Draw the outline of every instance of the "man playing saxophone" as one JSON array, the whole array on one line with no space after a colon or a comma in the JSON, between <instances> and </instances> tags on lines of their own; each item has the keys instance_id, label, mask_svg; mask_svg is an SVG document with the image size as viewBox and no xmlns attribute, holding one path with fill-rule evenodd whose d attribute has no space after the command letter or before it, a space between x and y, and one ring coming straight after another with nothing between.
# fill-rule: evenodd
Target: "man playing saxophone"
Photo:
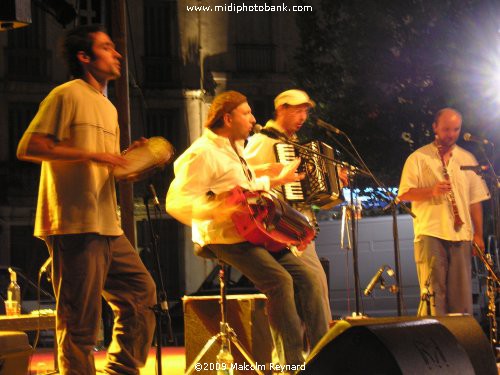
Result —
<instances>
[{"instance_id":1,"label":"man playing saxophone","mask_svg":"<svg viewBox=\"0 0 500 375\"><path fill-rule=\"evenodd\" d=\"M430 295L434 298L431 302L431 315L442 315L450 313L465 313L472 314L471 259L473 241L484 251L482 201L490 198L486 185L482 179L472 171L459 169L463 165L477 165L477 161L471 153L456 145L461 130L462 118L459 112L451 108L445 108L437 112L432 127L435 134L435 141L422 147L409 156L403 169L399 191L399 199L412 202L412 209L416 216L414 223L415 242L414 253L421 293L425 291L427 282Z\"/></svg>"}]
</instances>

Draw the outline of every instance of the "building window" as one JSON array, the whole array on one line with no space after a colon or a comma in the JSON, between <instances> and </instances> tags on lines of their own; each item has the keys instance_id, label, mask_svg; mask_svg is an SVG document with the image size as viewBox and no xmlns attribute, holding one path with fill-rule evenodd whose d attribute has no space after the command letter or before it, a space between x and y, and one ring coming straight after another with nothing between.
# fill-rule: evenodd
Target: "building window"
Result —
<instances>
[{"instance_id":1,"label":"building window","mask_svg":"<svg viewBox=\"0 0 500 375\"><path fill-rule=\"evenodd\" d=\"M180 82L179 71L178 33L177 28L177 1L159 0L153 1L149 0L144 2L144 46L145 50L143 59L144 79L145 86L150 87L166 88L171 87L178 87Z\"/></svg>"},{"instance_id":2,"label":"building window","mask_svg":"<svg viewBox=\"0 0 500 375\"><path fill-rule=\"evenodd\" d=\"M97 0L78 0L77 3L77 7L76 11L78 15L78 20L80 25L105 24L105 1Z\"/></svg>"},{"instance_id":3,"label":"building window","mask_svg":"<svg viewBox=\"0 0 500 375\"><path fill-rule=\"evenodd\" d=\"M257 96L249 95L248 98L252 109L252 113L253 113L258 123L264 125L270 119L274 118L274 108L273 101L274 97L265 95L261 95Z\"/></svg>"},{"instance_id":4,"label":"building window","mask_svg":"<svg viewBox=\"0 0 500 375\"><path fill-rule=\"evenodd\" d=\"M38 108L38 103L17 102L19 103L9 103L8 108L8 119L9 141L9 160L13 161L17 160L16 155L17 146L24 132L35 115Z\"/></svg>"},{"instance_id":5,"label":"building window","mask_svg":"<svg viewBox=\"0 0 500 375\"><path fill-rule=\"evenodd\" d=\"M146 116L146 123L144 131L145 137L161 136L171 143L175 149L177 156L185 147L186 132L181 120L180 108L172 108L170 109L148 109ZM158 195L165 197L168 187L174 176L172 162L159 173L154 174L150 180L155 185ZM134 188L137 193L141 194L141 187L138 183Z\"/></svg>"},{"instance_id":6,"label":"building window","mask_svg":"<svg viewBox=\"0 0 500 375\"><path fill-rule=\"evenodd\" d=\"M147 137L154 136L161 136L168 139L172 143L176 143L179 137L179 108L173 108L171 109L148 109L145 133Z\"/></svg>"},{"instance_id":7,"label":"building window","mask_svg":"<svg viewBox=\"0 0 500 375\"><path fill-rule=\"evenodd\" d=\"M243 73L263 73L275 71L275 45L273 44L272 25L272 12L243 12L234 14L234 25L236 29L235 51L236 55L236 67L238 72ZM252 3L259 5L271 4L270 0L256 0Z\"/></svg>"},{"instance_id":8,"label":"building window","mask_svg":"<svg viewBox=\"0 0 500 375\"><path fill-rule=\"evenodd\" d=\"M275 65L275 55L274 57L275 46L270 44L267 45L263 44L247 44L239 43L235 45L236 55L237 71L243 73L264 73L268 72L271 73L275 71L274 67Z\"/></svg>"},{"instance_id":9,"label":"building window","mask_svg":"<svg viewBox=\"0 0 500 375\"><path fill-rule=\"evenodd\" d=\"M13 30L8 33L8 44L5 50L5 54L7 58L7 79L21 81L48 81L50 77L52 53L46 49L46 44L45 40L46 34L46 20L39 8L32 6L32 23L30 26Z\"/></svg>"},{"instance_id":10,"label":"building window","mask_svg":"<svg viewBox=\"0 0 500 375\"><path fill-rule=\"evenodd\" d=\"M39 164L17 161L16 153L18 144L24 132L33 118L38 108L38 103L20 102L8 104L8 144L9 150L8 159L4 162L0 163L0 180L7 186L6 193L0 199L0 203L9 203L9 199L13 199L19 197L32 197L36 196L40 170Z\"/></svg>"}]
</instances>

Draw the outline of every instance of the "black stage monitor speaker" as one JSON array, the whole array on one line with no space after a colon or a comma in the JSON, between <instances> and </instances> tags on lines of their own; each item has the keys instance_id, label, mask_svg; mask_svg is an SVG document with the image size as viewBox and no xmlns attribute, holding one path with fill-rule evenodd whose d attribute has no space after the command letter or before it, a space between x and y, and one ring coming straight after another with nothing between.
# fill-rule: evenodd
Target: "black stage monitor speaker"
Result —
<instances>
[{"instance_id":1,"label":"black stage monitor speaker","mask_svg":"<svg viewBox=\"0 0 500 375\"><path fill-rule=\"evenodd\" d=\"M31 24L31 0L0 0L0 31L16 28L22 27Z\"/></svg>"},{"instance_id":2,"label":"black stage monitor speaker","mask_svg":"<svg viewBox=\"0 0 500 375\"><path fill-rule=\"evenodd\" d=\"M492 349L487 338L474 318L460 315L435 318L396 318L362 319L343 321L334 326L313 350L301 375L354 374L391 374L440 374L466 374L497 375L498 371Z\"/></svg>"}]
</instances>

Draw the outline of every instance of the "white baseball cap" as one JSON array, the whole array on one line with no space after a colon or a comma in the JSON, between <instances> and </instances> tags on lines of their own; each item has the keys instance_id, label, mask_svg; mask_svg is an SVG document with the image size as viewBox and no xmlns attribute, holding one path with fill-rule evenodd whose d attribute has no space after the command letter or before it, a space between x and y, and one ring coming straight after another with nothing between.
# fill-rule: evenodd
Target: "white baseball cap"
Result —
<instances>
[{"instance_id":1,"label":"white baseball cap","mask_svg":"<svg viewBox=\"0 0 500 375\"><path fill-rule=\"evenodd\" d=\"M275 109L284 104L293 105L309 104L311 107L315 107L315 102L311 100L307 93L301 90L295 89L291 89L281 93L274 99L274 103Z\"/></svg>"}]
</instances>

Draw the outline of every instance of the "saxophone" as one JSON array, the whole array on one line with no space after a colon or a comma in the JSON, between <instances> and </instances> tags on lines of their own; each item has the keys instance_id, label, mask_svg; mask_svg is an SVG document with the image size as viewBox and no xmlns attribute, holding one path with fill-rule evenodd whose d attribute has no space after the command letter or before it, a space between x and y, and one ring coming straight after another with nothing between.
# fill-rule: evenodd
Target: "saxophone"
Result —
<instances>
[{"instance_id":1,"label":"saxophone","mask_svg":"<svg viewBox=\"0 0 500 375\"><path fill-rule=\"evenodd\" d=\"M500 284L500 278L496 274L493 268L493 262L490 254L484 252L474 241L473 244L476 254L483 264L488 272L486 283L487 288L486 292L488 299L488 311L487 315L489 323L489 336L492 347L495 347L498 342L498 334L496 316L496 298L497 288Z\"/></svg>"},{"instance_id":2,"label":"saxophone","mask_svg":"<svg viewBox=\"0 0 500 375\"><path fill-rule=\"evenodd\" d=\"M459 231L461 227L464 223L460 217L453 190L450 190L446 195L449 202L453 214L454 220L454 230ZM450 178L444 158L445 151L443 147L437 141L436 143L437 147L439 156L442 164L442 169L443 175L446 181L450 182Z\"/></svg>"}]
</instances>

